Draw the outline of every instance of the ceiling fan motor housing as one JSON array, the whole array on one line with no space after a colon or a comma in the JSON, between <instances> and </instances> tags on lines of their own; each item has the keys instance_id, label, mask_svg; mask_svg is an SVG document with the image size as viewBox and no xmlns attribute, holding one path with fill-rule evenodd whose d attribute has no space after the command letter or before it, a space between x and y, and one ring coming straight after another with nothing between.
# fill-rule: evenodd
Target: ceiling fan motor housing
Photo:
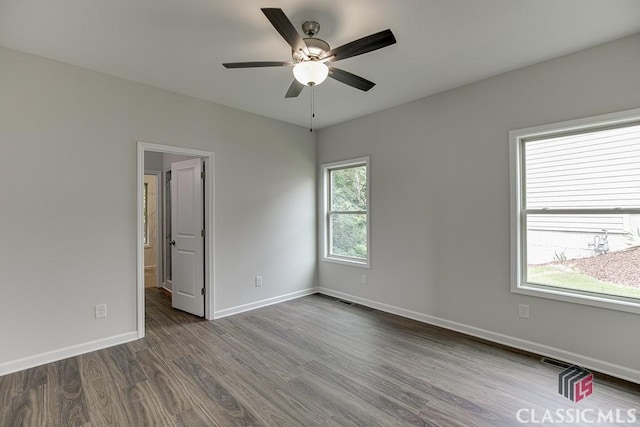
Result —
<instances>
[{"instance_id":1,"label":"ceiling fan motor housing","mask_svg":"<svg viewBox=\"0 0 640 427\"><path fill-rule=\"evenodd\" d=\"M315 38L303 38L304 41L307 46L309 53L309 58L313 60L320 58L322 55L330 50L330 47L328 43L321 39ZM304 60L304 56L297 52L292 51L292 55L294 62L300 62Z\"/></svg>"},{"instance_id":2,"label":"ceiling fan motor housing","mask_svg":"<svg viewBox=\"0 0 640 427\"><path fill-rule=\"evenodd\" d=\"M303 39L308 49L309 54L308 57L313 60L320 58L322 55L330 50L329 44L325 41L314 36L319 33L320 28L320 24L314 21L307 21L302 24L303 33L309 37ZM294 62L301 62L307 59L298 52L292 50L292 55Z\"/></svg>"}]
</instances>

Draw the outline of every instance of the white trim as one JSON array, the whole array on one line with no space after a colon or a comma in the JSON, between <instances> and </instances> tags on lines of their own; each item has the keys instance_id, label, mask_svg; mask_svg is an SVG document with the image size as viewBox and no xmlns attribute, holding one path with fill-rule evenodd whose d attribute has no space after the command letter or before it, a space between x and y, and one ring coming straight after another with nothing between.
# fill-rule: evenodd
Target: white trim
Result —
<instances>
[{"instance_id":1,"label":"white trim","mask_svg":"<svg viewBox=\"0 0 640 427\"><path fill-rule=\"evenodd\" d=\"M365 261L357 261L357 259L351 260L347 258L341 258L333 256L323 256L321 260L323 262L327 262L357 267L369 269L371 268L369 264Z\"/></svg>"},{"instance_id":2,"label":"white trim","mask_svg":"<svg viewBox=\"0 0 640 427\"><path fill-rule=\"evenodd\" d=\"M305 289L274 297L225 309L215 311L214 314L213 319L217 319L264 307L290 300L299 298L317 293L317 288L313 288Z\"/></svg>"},{"instance_id":3,"label":"white trim","mask_svg":"<svg viewBox=\"0 0 640 427\"><path fill-rule=\"evenodd\" d=\"M20 371L42 365L77 356L91 352L133 341L138 339L138 335L136 331L88 342L59 349L7 362L0 364L0 376Z\"/></svg>"},{"instance_id":4,"label":"white trim","mask_svg":"<svg viewBox=\"0 0 640 427\"><path fill-rule=\"evenodd\" d=\"M626 125L640 121L640 108L625 111L515 130L509 132L510 183L511 182L510 194L511 268L511 292L531 296L633 313L640 313L640 302L635 299L580 291L569 289L538 286L526 282L524 275L522 252L526 245L526 233L520 232L526 225L522 177L523 165L522 147L523 141L573 132L595 130L605 127ZM547 211L550 213L575 212L588 213L595 210L599 213L604 209L591 210L560 209ZM634 211L633 208L623 210L610 210L614 212Z\"/></svg>"},{"instance_id":5,"label":"white trim","mask_svg":"<svg viewBox=\"0 0 640 427\"><path fill-rule=\"evenodd\" d=\"M369 156L361 156L361 157L331 162L323 163L321 166L322 169L338 169L347 168L369 162L370 158Z\"/></svg>"},{"instance_id":6,"label":"white trim","mask_svg":"<svg viewBox=\"0 0 640 427\"><path fill-rule=\"evenodd\" d=\"M582 366L595 371L640 384L640 371L634 369L552 347L468 325L417 312L359 297L322 287L316 288L318 293L342 299L382 311L461 333L532 353L553 358Z\"/></svg>"},{"instance_id":7,"label":"white trim","mask_svg":"<svg viewBox=\"0 0 640 427\"><path fill-rule=\"evenodd\" d=\"M513 293L562 301L608 309L632 313L640 313L640 303L622 296L618 297L610 296L605 294L601 295L580 292L579 290L559 288L557 287L548 287L523 284L511 289Z\"/></svg>"},{"instance_id":8,"label":"white trim","mask_svg":"<svg viewBox=\"0 0 640 427\"><path fill-rule=\"evenodd\" d=\"M168 171L164 166L164 157L163 160L163 167L161 189L162 187L162 205L161 209L163 214L162 229L162 249L163 253L161 262L162 270L161 286L166 288L167 283L171 281L166 280L167 274L167 256L170 251L170 246L167 237L168 233L167 220L167 192L167 172L171 173L169 167Z\"/></svg>"},{"instance_id":9,"label":"white trim","mask_svg":"<svg viewBox=\"0 0 640 427\"><path fill-rule=\"evenodd\" d=\"M136 323L137 327L137 336L139 339L144 338L145 332L144 319L145 321L144 308L144 243L142 217L144 211L142 196L144 181L144 155L145 147L143 143L138 142L137 147L136 189L136 293L137 319Z\"/></svg>"},{"instance_id":10,"label":"white trim","mask_svg":"<svg viewBox=\"0 0 640 427\"><path fill-rule=\"evenodd\" d=\"M206 270L205 281L205 288L206 292L205 299L207 301L205 305L205 319L209 320L213 319L215 295L215 204L215 159L213 151L209 153L205 160L205 223L205 237L206 241L205 258L205 266Z\"/></svg>"},{"instance_id":11,"label":"white trim","mask_svg":"<svg viewBox=\"0 0 640 427\"><path fill-rule=\"evenodd\" d=\"M370 156L363 156L361 157L320 164L319 194L320 199L319 208L319 220L320 232L319 239L320 261L334 263L356 267L370 269L371 267L371 209L371 177ZM328 182L330 170L347 168L362 165L366 166L367 186L367 258L363 260L356 258L342 257L329 254L328 243L328 236L329 230L327 210L328 210L329 184Z\"/></svg>"},{"instance_id":12,"label":"white trim","mask_svg":"<svg viewBox=\"0 0 640 427\"><path fill-rule=\"evenodd\" d=\"M509 135L519 139L528 138L538 138L558 133L559 131L564 132L573 132L571 131L594 129L614 125L621 125L627 123L631 123L640 119L640 108L589 117L543 125L526 128L510 131Z\"/></svg>"},{"instance_id":13,"label":"white trim","mask_svg":"<svg viewBox=\"0 0 640 427\"><path fill-rule=\"evenodd\" d=\"M137 189L136 193L137 203L137 215L136 219L137 229L136 239L137 243L137 275L136 279L137 287L137 328L138 338L143 338L145 334L144 317L144 261L142 226L142 188L144 172L144 155L145 151L182 155L203 158L207 165L205 188L206 232L205 231L206 245L205 269L207 273L205 277L205 318L211 321L214 312L215 278L215 183L214 177L215 173L214 152L137 141Z\"/></svg>"}]
</instances>

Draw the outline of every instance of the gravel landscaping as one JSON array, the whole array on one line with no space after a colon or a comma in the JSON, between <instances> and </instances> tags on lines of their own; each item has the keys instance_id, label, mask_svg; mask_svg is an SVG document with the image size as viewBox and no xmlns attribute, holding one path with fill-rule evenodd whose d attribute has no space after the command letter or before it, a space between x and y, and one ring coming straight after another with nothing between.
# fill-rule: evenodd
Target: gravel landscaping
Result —
<instances>
[{"instance_id":1,"label":"gravel landscaping","mask_svg":"<svg viewBox=\"0 0 640 427\"><path fill-rule=\"evenodd\" d=\"M627 285L636 288L640 288L640 247L634 247L626 250L599 255L594 257L570 260L552 263L550 264L563 265L602 281L607 282Z\"/></svg>"}]
</instances>

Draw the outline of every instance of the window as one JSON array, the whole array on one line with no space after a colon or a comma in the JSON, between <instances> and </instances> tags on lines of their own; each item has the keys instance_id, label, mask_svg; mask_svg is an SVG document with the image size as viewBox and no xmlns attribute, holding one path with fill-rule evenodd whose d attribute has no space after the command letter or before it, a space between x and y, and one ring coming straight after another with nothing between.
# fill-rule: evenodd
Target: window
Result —
<instances>
[{"instance_id":1,"label":"window","mask_svg":"<svg viewBox=\"0 0 640 427\"><path fill-rule=\"evenodd\" d=\"M324 219L323 224L324 260L369 268L370 252L369 223L369 161L368 157L322 165L323 177L323 201Z\"/></svg>"},{"instance_id":2,"label":"window","mask_svg":"<svg viewBox=\"0 0 640 427\"><path fill-rule=\"evenodd\" d=\"M515 292L640 313L640 110L511 132L512 198L512 240L514 249L512 290Z\"/></svg>"}]
</instances>

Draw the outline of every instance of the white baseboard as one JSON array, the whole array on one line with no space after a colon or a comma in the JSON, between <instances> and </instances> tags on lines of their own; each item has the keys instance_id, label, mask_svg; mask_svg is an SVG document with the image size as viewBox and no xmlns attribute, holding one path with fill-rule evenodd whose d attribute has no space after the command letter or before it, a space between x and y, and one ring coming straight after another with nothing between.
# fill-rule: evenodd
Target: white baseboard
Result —
<instances>
[{"instance_id":1,"label":"white baseboard","mask_svg":"<svg viewBox=\"0 0 640 427\"><path fill-rule=\"evenodd\" d=\"M0 376L27 369L83 354L132 341L138 339L138 335L136 331L127 333L85 343L43 353L7 362L0 363Z\"/></svg>"},{"instance_id":2,"label":"white baseboard","mask_svg":"<svg viewBox=\"0 0 640 427\"><path fill-rule=\"evenodd\" d=\"M537 343L425 314L322 287L316 287L290 293L214 312L214 320L278 303L317 293L339 298L382 311L408 318L522 350L579 365L592 370L640 384L640 371ZM136 331L43 353L8 362L0 363L0 376L49 363L132 341L139 339Z\"/></svg>"},{"instance_id":3,"label":"white baseboard","mask_svg":"<svg viewBox=\"0 0 640 427\"><path fill-rule=\"evenodd\" d=\"M251 303L241 305L221 310L214 311L213 319L218 319L229 316L252 310L271 305L290 300L314 294L318 292L316 287L290 293L275 297L269 298Z\"/></svg>"},{"instance_id":4,"label":"white baseboard","mask_svg":"<svg viewBox=\"0 0 640 427\"><path fill-rule=\"evenodd\" d=\"M317 287L317 292L323 294L353 302L372 308L454 331L518 349L564 361L635 383L640 384L640 371L556 348L487 330L394 306L321 287Z\"/></svg>"}]
</instances>

